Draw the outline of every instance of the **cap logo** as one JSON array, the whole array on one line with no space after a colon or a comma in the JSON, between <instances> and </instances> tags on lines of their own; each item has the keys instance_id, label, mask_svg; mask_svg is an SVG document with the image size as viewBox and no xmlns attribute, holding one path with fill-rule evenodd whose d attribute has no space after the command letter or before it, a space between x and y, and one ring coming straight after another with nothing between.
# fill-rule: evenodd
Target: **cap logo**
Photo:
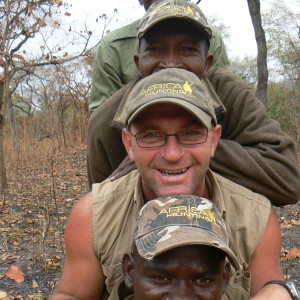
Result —
<instances>
[{"instance_id":1,"label":"cap logo","mask_svg":"<svg viewBox=\"0 0 300 300\"><path fill-rule=\"evenodd\" d=\"M194 15L194 10L188 5L187 7L180 5L165 5L160 7L156 10L155 14L161 14L166 12L177 13L182 13L187 14Z\"/></svg>"},{"instance_id":2,"label":"cap logo","mask_svg":"<svg viewBox=\"0 0 300 300\"><path fill-rule=\"evenodd\" d=\"M196 218L201 219L214 224L219 227L219 226L216 221L216 219L213 212L209 209L201 210L199 210L199 208L191 206L177 206L175 207L171 207L167 209L164 209L160 211L159 215L164 214L166 218L171 217L179 217Z\"/></svg>"},{"instance_id":3,"label":"cap logo","mask_svg":"<svg viewBox=\"0 0 300 300\"><path fill-rule=\"evenodd\" d=\"M147 97L147 96L156 95L167 93L182 94L188 95L194 98L196 97L193 95L192 84L188 83L188 81L184 81L186 82L183 84L172 82L158 84L152 85L146 88L143 88L140 94L140 96Z\"/></svg>"}]
</instances>

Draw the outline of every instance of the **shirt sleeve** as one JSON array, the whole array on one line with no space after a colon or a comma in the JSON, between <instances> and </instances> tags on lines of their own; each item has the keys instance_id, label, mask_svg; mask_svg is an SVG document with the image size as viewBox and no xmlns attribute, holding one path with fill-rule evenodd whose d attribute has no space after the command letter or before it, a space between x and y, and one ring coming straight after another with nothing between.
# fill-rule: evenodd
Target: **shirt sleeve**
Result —
<instances>
[{"instance_id":1,"label":"shirt sleeve","mask_svg":"<svg viewBox=\"0 0 300 300\"><path fill-rule=\"evenodd\" d=\"M290 136L284 133L279 126L278 122L269 117L262 103L254 94L250 87L238 77L231 73L225 72L221 70L210 77L213 86L226 108L226 114L222 124L222 137L218 145L215 156L211 162L211 167L214 171L235 182L267 197L271 201L273 205L281 206L298 203L300 194L300 169L295 144Z\"/></svg>"},{"instance_id":2,"label":"shirt sleeve","mask_svg":"<svg viewBox=\"0 0 300 300\"><path fill-rule=\"evenodd\" d=\"M218 66L222 68L227 71L232 71L231 66L226 49L226 47L223 39L219 31L214 27L212 27L212 38L210 42L209 54L212 54L214 57L212 66Z\"/></svg>"}]
</instances>

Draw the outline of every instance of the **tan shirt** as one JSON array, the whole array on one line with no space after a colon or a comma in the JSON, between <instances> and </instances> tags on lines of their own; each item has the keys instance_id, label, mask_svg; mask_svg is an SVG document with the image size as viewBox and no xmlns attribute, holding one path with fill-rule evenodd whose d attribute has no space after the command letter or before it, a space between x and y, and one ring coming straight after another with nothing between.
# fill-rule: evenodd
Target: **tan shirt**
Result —
<instances>
[{"instance_id":1,"label":"tan shirt","mask_svg":"<svg viewBox=\"0 0 300 300\"><path fill-rule=\"evenodd\" d=\"M92 208L94 249L95 253L99 260L104 274L106 278L105 284L108 292L111 293L114 286L122 276L121 267L121 261L123 254L130 251L133 231L136 219L139 211L143 205L144 201L141 191L140 177L137 171L132 171L131 173L121 178L114 182L107 180L100 184L94 184L92 192L93 201ZM249 266L251 257L259 242L264 232L267 225L270 213L270 202L266 198L232 182L221 176L209 171L206 179L212 200L222 213L226 222L230 243L230 247L238 258L244 270ZM230 282L231 290L243 288L241 289L248 294L250 290L250 278L249 273L245 272L240 273L235 272L232 277Z\"/></svg>"}]
</instances>

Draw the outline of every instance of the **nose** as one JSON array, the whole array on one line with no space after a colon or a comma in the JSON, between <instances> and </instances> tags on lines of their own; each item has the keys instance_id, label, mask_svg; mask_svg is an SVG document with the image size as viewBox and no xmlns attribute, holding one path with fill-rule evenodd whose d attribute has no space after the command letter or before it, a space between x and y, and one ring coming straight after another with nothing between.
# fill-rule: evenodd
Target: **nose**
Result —
<instances>
[{"instance_id":1,"label":"nose","mask_svg":"<svg viewBox=\"0 0 300 300\"><path fill-rule=\"evenodd\" d=\"M176 135L169 135L171 136L167 136L166 144L162 147L162 155L164 158L166 160L172 163L175 162L176 162L182 157L183 153L182 145L179 142Z\"/></svg>"},{"instance_id":2,"label":"nose","mask_svg":"<svg viewBox=\"0 0 300 300\"><path fill-rule=\"evenodd\" d=\"M165 53L164 57L161 59L160 63L160 67L161 69L174 68L183 68L183 64L181 59L179 55L172 49L169 50L169 51Z\"/></svg>"}]
</instances>

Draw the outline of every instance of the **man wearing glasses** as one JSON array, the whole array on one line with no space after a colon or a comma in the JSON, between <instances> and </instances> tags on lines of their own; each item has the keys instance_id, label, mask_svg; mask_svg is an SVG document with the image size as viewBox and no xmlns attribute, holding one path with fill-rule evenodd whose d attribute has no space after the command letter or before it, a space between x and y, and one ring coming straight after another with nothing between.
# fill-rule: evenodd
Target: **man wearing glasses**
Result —
<instances>
[{"instance_id":1,"label":"man wearing glasses","mask_svg":"<svg viewBox=\"0 0 300 300\"><path fill-rule=\"evenodd\" d=\"M209 163L215 152L221 135L221 126L217 124L217 120L213 106L214 96L210 91L206 83L190 72L180 69L172 68L159 71L139 81L133 89L127 104L126 126L122 134L123 143L130 159L136 163L137 169L113 182L107 180L99 184L94 184L92 192L82 198L74 208L67 223L65 240L66 244L66 260L62 279L52 299L103 299L106 292L110 294L116 284L122 277L121 262L123 255L130 251L133 231L138 213L145 203L159 197L178 195L193 195L210 199L218 208L225 220L228 232L230 248L237 257L243 269L233 272L227 292L228 299L240 300L238 295L247 294L254 299L291 299L287 290L278 284L267 284L272 280L284 280L279 261L281 246L281 239L279 223L268 199L228 180L209 169Z\"/></svg>"}]
</instances>

